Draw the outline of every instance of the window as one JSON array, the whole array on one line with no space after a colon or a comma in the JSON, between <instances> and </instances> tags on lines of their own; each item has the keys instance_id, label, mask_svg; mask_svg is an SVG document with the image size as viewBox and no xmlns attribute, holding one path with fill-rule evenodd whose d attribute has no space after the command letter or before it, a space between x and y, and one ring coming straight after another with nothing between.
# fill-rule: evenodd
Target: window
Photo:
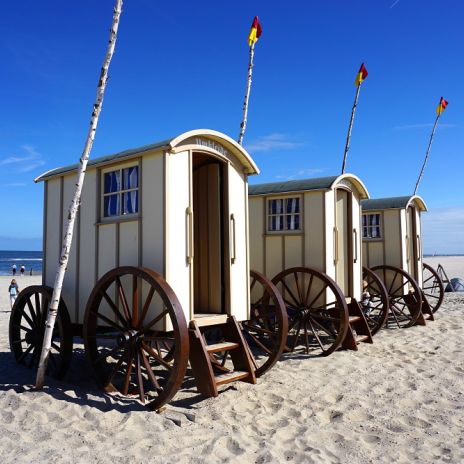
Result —
<instances>
[{"instance_id":1,"label":"window","mask_svg":"<svg viewBox=\"0 0 464 464\"><path fill-rule=\"evenodd\" d=\"M268 231L296 231L301 230L301 223L300 200L299 196L294 198L274 199L268 200Z\"/></svg>"},{"instance_id":2,"label":"window","mask_svg":"<svg viewBox=\"0 0 464 464\"><path fill-rule=\"evenodd\" d=\"M139 207L139 177L138 166L133 166L104 173L103 212L103 217L110 217L121 216L138 213Z\"/></svg>"},{"instance_id":3,"label":"window","mask_svg":"<svg viewBox=\"0 0 464 464\"><path fill-rule=\"evenodd\" d=\"M374 214L363 214L363 238L372 238L374 239L381 238L381 226L380 221L381 215L379 212Z\"/></svg>"}]
</instances>

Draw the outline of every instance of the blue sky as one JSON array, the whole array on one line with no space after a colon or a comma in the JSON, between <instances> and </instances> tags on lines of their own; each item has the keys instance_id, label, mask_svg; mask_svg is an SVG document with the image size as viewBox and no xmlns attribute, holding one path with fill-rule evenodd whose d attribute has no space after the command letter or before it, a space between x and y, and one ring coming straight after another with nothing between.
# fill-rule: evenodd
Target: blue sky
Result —
<instances>
[{"instance_id":1,"label":"blue sky","mask_svg":"<svg viewBox=\"0 0 464 464\"><path fill-rule=\"evenodd\" d=\"M243 142L261 169L261 176L249 178L251 183L339 174L354 91L354 77L363 60L370 74L362 86L346 170L356 174L364 181L372 197L406 195L412 193L426 149L439 98L443 95L450 103L440 121L425 175L419 190L430 210L423 216L425 253L464 253L464 209L462 187L464 168L464 63L462 58L464 3L459 0L373 0L266 1L238 0L227 2L201 0L193 1L126 0L92 158L155 142L195 128L210 128L238 137L248 58L247 34L254 15L259 15L264 33L257 44L247 132ZM41 249L43 185L35 185L32 178L49 169L75 163L82 152L111 20L113 0L80 0L77 4L60 0L24 0L6 4L0 17L2 71L0 79L0 249Z\"/></svg>"}]
</instances>

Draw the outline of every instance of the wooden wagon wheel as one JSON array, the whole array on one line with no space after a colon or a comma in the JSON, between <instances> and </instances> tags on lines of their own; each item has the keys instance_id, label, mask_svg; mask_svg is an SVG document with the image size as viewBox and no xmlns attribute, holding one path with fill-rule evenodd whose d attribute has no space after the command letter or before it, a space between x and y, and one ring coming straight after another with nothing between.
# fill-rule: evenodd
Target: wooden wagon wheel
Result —
<instances>
[{"instance_id":1,"label":"wooden wagon wheel","mask_svg":"<svg viewBox=\"0 0 464 464\"><path fill-rule=\"evenodd\" d=\"M48 307L52 297L53 289L47 286L28 286L18 296L13 307L9 324L9 333L10 347L17 362L30 368L37 368L41 353ZM59 379L64 377L71 361L73 340L70 318L64 301L60 299L55 326L52 337L51 349L47 366L47 375Z\"/></svg>"},{"instance_id":2,"label":"wooden wagon wheel","mask_svg":"<svg viewBox=\"0 0 464 464\"><path fill-rule=\"evenodd\" d=\"M246 340L250 348L255 366L255 375L259 377L272 368L274 364L278 361L285 347L288 330L288 320L285 305L280 294L274 284L266 277L261 273L251 270L250 273L250 319L242 322L242 327L244 331Z\"/></svg>"},{"instance_id":3,"label":"wooden wagon wheel","mask_svg":"<svg viewBox=\"0 0 464 464\"><path fill-rule=\"evenodd\" d=\"M376 334L385 324L388 316L389 308L389 297L386 288L382 281L374 272L363 266L363 295L367 297L361 299L361 307L370 329L372 335Z\"/></svg>"},{"instance_id":4,"label":"wooden wagon wheel","mask_svg":"<svg viewBox=\"0 0 464 464\"><path fill-rule=\"evenodd\" d=\"M438 273L429 265L423 262L423 283L422 288L423 294L431 308L433 313L434 313L438 310L442 303L444 298L444 286L442 281Z\"/></svg>"},{"instance_id":5,"label":"wooden wagon wheel","mask_svg":"<svg viewBox=\"0 0 464 464\"><path fill-rule=\"evenodd\" d=\"M341 345L347 333L349 316L348 310L345 298L337 284L327 275L312 268L296 267L281 272L272 279L282 296L286 307L289 320L289 332L287 340L287 348L293 351L302 337L306 353L329 355Z\"/></svg>"},{"instance_id":6,"label":"wooden wagon wheel","mask_svg":"<svg viewBox=\"0 0 464 464\"><path fill-rule=\"evenodd\" d=\"M370 269L383 281L389 296L389 315L386 323L396 325L400 328L406 328L414 325L421 314L422 302L421 290L411 275L397 267L388 265L379 265Z\"/></svg>"},{"instance_id":7,"label":"wooden wagon wheel","mask_svg":"<svg viewBox=\"0 0 464 464\"><path fill-rule=\"evenodd\" d=\"M86 354L98 383L105 391L112 392L118 391L124 395L137 394L142 402L149 401L148 405L153 409L158 409L172 399L182 384L188 363L189 344L187 327L182 308L174 292L161 275L149 269L138 267L119 267L108 272L98 281L89 298L86 309L84 321L84 339Z\"/></svg>"}]
</instances>

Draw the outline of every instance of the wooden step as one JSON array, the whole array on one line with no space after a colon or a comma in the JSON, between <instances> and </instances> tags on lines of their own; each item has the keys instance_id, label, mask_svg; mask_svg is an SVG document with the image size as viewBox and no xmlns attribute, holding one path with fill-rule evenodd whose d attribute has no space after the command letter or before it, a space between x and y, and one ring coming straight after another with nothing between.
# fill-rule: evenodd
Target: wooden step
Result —
<instances>
[{"instance_id":1,"label":"wooden step","mask_svg":"<svg viewBox=\"0 0 464 464\"><path fill-rule=\"evenodd\" d=\"M230 371L232 372L222 374L215 376L215 381L217 386L218 386L230 383L238 380L242 380L246 378L250 375L248 372L242 371Z\"/></svg>"},{"instance_id":2,"label":"wooden step","mask_svg":"<svg viewBox=\"0 0 464 464\"><path fill-rule=\"evenodd\" d=\"M357 321L361 320L361 317L359 316L349 316L349 322L350 324Z\"/></svg>"},{"instance_id":3,"label":"wooden step","mask_svg":"<svg viewBox=\"0 0 464 464\"><path fill-rule=\"evenodd\" d=\"M238 343L228 342L223 342L221 343L214 344L208 345L206 345L206 349L208 353L213 353L218 352L227 351L239 348L240 345Z\"/></svg>"},{"instance_id":4,"label":"wooden step","mask_svg":"<svg viewBox=\"0 0 464 464\"><path fill-rule=\"evenodd\" d=\"M356 333L355 339L357 344L358 344L367 340L369 340L369 335L357 335Z\"/></svg>"}]
</instances>

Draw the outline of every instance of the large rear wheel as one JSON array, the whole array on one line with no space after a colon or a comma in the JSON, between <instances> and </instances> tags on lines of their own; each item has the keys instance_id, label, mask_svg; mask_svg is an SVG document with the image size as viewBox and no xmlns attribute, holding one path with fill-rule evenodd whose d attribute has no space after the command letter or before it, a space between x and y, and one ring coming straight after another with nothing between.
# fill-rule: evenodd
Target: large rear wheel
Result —
<instances>
[{"instance_id":1,"label":"large rear wheel","mask_svg":"<svg viewBox=\"0 0 464 464\"><path fill-rule=\"evenodd\" d=\"M363 293L361 301L361 307L370 329L371 335L375 335L386 323L389 311L389 297L386 289L382 281L374 272L363 266Z\"/></svg>"},{"instance_id":2,"label":"large rear wheel","mask_svg":"<svg viewBox=\"0 0 464 464\"><path fill-rule=\"evenodd\" d=\"M346 335L348 328L349 315L345 297L336 283L327 275L312 268L296 267L279 272L272 280L281 294L285 304L289 320L289 333L287 339L287 348L293 352L299 344L306 354L321 355L327 356L340 347Z\"/></svg>"},{"instance_id":3,"label":"large rear wheel","mask_svg":"<svg viewBox=\"0 0 464 464\"><path fill-rule=\"evenodd\" d=\"M141 402L148 401L151 408L158 409L171 400L180 388L184 378L188 362L189 344L187 327L182 308L174 292L162 276L149 269L137 267L119 267L108 272L98 281L89 298L86 309L84 323L84 339L86 354L98 384L106 391L138 396Z\"/></svg>"},{"instance_id":4,"label":"large rear wheel","mask_svg":"<svg viewBox=\"0 0 464 464\"><path fill-rule=\"evenodd\" d=\"M433 313L434 313L438 310L442 303L444 298L444 286L440 277L436 271L429 265L423 262L423 283L422 288L423 294L427 301Z\"/></svg>"},{"instance_id":5,"label":"large rear wheel","mask_svg":"<svg viewBox=\"0 0 464 464\"><path fill-rule=\"evenodd\" d=\"M288 320L285 305L280 294L274 284L266 277L260 273L255 271L250 271L250 319L242 322L242 326L246 340L252 353L256 376L259 377L272 368L274 364L278 361L285 347L288 330Z\"/></svg>"},{"instance_id":6,"label":"large rear wheel","mask_svg":"<svg viewBox=\"0 0 464 464\"><path fill-rule=\"evenodd\" d=\"M382 281L386 287L389 298L389 315L387 321L388 326L396 326L400 328L406 328L414 325L421 315L422 301L422 297L421 290L415 280L408 273L397 267L388 265L381 265L370 268Z\"/></svg>"},{"instance_id":7,"label":"large rear wheel","mask_svg":"<svg viewBox=\"0 0 464 464\"><path fill-rule=\"evenodd\" d=\"M27 367L36 369L40 358L45 330L45 324L49 305L52 297L53 289L47 286L28 286L18 296L13 307L9 324L9 333L10 347L17 362ZM63 378L67 371L71 360L73 340L70 318L64 301L60 299L57 316L52 337L51 349L47 365L47 375L57 379Z\"/></svg>"}]
</instances>

